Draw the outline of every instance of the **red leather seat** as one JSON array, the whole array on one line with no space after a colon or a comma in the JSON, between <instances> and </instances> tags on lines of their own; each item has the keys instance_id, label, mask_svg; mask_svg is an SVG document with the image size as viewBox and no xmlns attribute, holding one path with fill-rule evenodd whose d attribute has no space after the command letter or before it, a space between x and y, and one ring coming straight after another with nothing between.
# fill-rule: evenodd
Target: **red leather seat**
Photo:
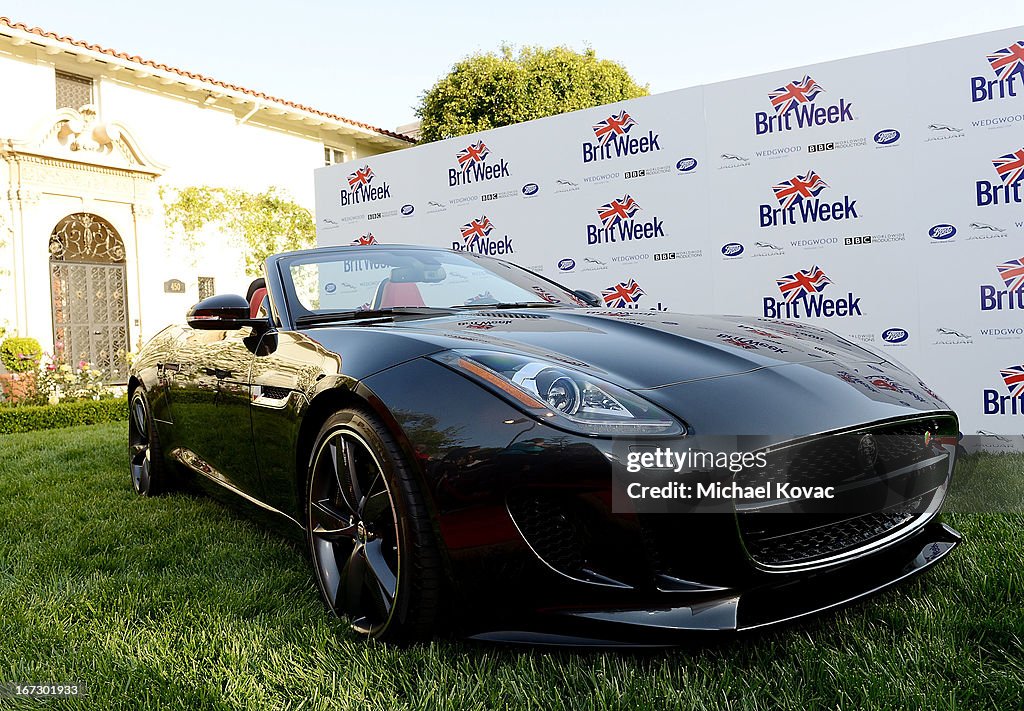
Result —
<instances>
[{"instance_id":1,"label":"red leather seat","mask_svg":"<svg viewBox=\"0 0 1024 711\"><path fill-rule=\"evenodd\" d=\"M404 306L419 307L425 306L420 291L415 283L395 283L386 279L382 286L379 308L404 307Z\"/></svg>"},{"instance_id":2,"label":"red leather seat","mask_svg":"<svg viewBox=\"0 0 1024 711\"><path fill-rule=\"evenodd\" d=\"M268 292L266 288L258 288L253 293L249 303L250 313L250 318L254 319L258 318L260 309L264 300L267 296Z\"/></svg>"}]
</instances>

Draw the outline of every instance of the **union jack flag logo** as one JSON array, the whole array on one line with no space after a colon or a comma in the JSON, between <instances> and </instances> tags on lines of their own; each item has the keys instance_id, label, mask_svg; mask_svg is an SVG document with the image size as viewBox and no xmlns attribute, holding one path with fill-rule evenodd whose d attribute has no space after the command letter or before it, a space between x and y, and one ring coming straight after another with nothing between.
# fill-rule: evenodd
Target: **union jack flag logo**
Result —
<instances>
[{"instance_id":1,"label":"union jack flag logo","mask_svg":"<svg viewBox=\"0 0 1024 711\"><path fill-rule=\"evenodd\" d=\"M368 165L358 169L348 176L348 183L351 190L359 186L366 186L372 181L374 174L371 168Z\"/></svg>"},{"instance_id":2,"label":"union jack flag logo","mask_svg":"<svg viewBox=\"0 0 1024 711\"><path fill-rule=\"evenodd\" d=\"M997 266L1000 276L1009 292L1016 292L1024 289L1024 257L1008 261Z\"/></svg>"},{"instance_id":3,"label":"union jack flag logo","mask_svg":"<svg viewBox=\"0 0 1024 711\"><path fill-rule=\"evenodd\" d=\"M793 274L787 275L777 280L777 286L788 304L798 298L821 292L832 282L816 264L811 270L800 270Z\"/></svg>"},{"instance_id":4,"label":"union jack flag logo","mask_svg":"<svg viewBox=\"0 0 1024 711\"><path fill-rule=\"evenodd\" d=\"M818 94L825 90L809 76L805 76L803 80L791 82L769 93L770 102L778 114L784 114L802 103L812 102Z\"/></svg>"},{"instance_id":5,"label":"union jack flag logo","mask_svg":"<svg viewBox=\"0 0 1024 711\"><path fill-rule=\"evenodd\" d=\"M631 278L627 281L616 284L606 289L602 293L602 297L605 305L614 308L623 308L630 304L636 303L645 293L640 287L634 279Z\"/></svg>"},{"instance_id":6,"label":"union jack flag logo","mask_svg":"<svg viewBox=\"0 0 1024 711\"><path fill-rule=\"evenodd\" d=\"M993 161L993 165L1005 185L1011 185L1020 182L1022 177L1024 177L1024 147L1014 152L1001 156Z\"/></svg>"},{"instance_id":7,"label":"union jack flag logo","mask_svg":"<svg viewBox=\"0 0 1024 711\"><path fill-rule=\"evenodd\" d=\"M986 56L988 61L999 80L1004 80L1016 73L1024 75L1024 41L1018 41L1003 49L998 50Z\"/></svg>"},{"instance_id":8,"label":"union jack flag logo","mask_svg":"<svg viewBox=\"0 0 1024 711\"><path fill-rule=\"evenodd\" d=\"M593 130L597 139L602 146L614 137L626 134L636 123L627 112L623 110L616 115L611 116L593 125Z\"/></svg>"},{"instance_id":9,"label":"union jack flag logo","mask_svg":"<svg viewBox=\"0 0 1024 711\"><path fill-rule=\"evenodd\" d=\"M1001 375L1012 397L1020 397L1024 396L1024 365L1017 365L1009 368L1001 370Z\"/></svg>"},{"instance_id":10,"label":"union jack flag logo","mask_svg":"<svg viewBox=\"0 0 1024 711\"><path fill-rule=\"evenodd\" d=\"M876 387L895 392L902 392L903 388L896 382L884 376L877 376L870 379L870 383Z\"/></svg>"},{"instance_id":11,"label":"union jack flag logo","mask_svg":"<svg viewBox=\"0 0 1024 711\"><path fill-rule=\"evenodd\" d=\"M378 244L377 240L372 233L368 233L365 235L360 236L351 242L351 245L355 245L364 246Z\"/></svg>"},{"instance_id":12,"label":"union jack flag logo","mask_svg":"<svg viewBox=\"0 0 1024 711\"><path fill-rule=\"evenodd\" d=\"M816 196L829 186L813 170L804 175L799 175L773 186L773 190L782 208L788 208L796 203Z\"/></svg>"},{"instance_id":13,"label":"union jack flag logo","mask_svg":"<svg viewBox=\"0 0 1024 711\"><path fill-rule=\"evenodd\" d=\"M627 194L620 199L615 199L610 202L603 205L597 209L598 216L605 228L609 228L625 220L632 218L641 208L631 196Z\"/></svg>"},{"instance_id":14,"label":"union jack flag logo","mask_svg":"<svg viewBox=\"0 0 1024 711\"><path fill-rule=\"evenodd\" d=\"M467 248L471 247L484 237L490 234L494 228L489 218L485 216L481 216L480 218L472 220L461 227L461 234L466 243Z\"/></svg>"},{"instance_id":15,"label":"union jack flag logo","mask_svg":"<svg viewBox=\"0 0 1024 711\"><path fill-rule=\"evenodd\" d=\"M489 153L489 148L481 140L458 152L457 157L458 164L464 171L477 163L483 162Z\"/></svg>"}]
</instances>

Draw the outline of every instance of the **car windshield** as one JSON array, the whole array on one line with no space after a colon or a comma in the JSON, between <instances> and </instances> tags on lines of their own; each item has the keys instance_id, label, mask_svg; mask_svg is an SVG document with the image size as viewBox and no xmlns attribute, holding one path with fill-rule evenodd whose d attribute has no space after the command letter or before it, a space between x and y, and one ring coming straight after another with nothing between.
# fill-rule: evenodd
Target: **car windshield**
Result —
<instances>
[{"instance_id":1,"label":"car windshield","mask_svg":"<svg viewBox=\"0 0 1024 711\"><path fill-rule=\"evenodd\" d=\"M498 260L440 250L375 246L362 249L328 249L304 253L287 262L286 275L291 281L299 308L295 315L304 316L415 308L466 309L513 305L532 307L587 305L570 291L517 266Z\"/></svg>"}]
</instances>

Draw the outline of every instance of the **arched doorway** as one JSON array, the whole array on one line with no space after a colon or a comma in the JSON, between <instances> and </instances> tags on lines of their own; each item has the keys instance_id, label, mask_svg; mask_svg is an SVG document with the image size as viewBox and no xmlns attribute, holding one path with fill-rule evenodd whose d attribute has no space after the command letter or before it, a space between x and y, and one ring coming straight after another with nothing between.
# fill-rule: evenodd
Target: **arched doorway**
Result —
<instances>
[{"instance_id":1,"label":"arched doorway","mask_svg":"<svg viewBox=\"0 0 1024 711\"><path fill-rule=\"evenodd\" d=\"M127 312L125 251L123 241L110 223L98 216L86 213L76 213L63 218L52 231L49 243L51 285L55 350L62 351L67 362L74 365L83 360L104 371L109 383L127 382L128 316Z\"/></svg>"}]
</instances>

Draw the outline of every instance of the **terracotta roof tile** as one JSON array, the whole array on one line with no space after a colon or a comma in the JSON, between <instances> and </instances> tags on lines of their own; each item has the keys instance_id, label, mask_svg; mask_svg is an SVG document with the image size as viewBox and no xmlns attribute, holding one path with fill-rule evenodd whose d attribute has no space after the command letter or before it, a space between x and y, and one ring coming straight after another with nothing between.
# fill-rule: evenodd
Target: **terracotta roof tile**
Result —
<instances>
[{"instance_id":1,"label":"terracotta roof tile","mask_svg":"<svg viewBox=\"0 0 1024 711\"><path fill-rule=\"evenodd\" d=\"M187 71L115 50L54 33L13 21L6 17L0 15L0 25L17 30L114 57L130 62L185 77L208 84L221 87L268 101L276 103L332 120L345 123L407 142L414 143L415 139L408 136L294 102L286 100L257 91L211 78L197 73Z\"/></svg>"}]
</instances>

